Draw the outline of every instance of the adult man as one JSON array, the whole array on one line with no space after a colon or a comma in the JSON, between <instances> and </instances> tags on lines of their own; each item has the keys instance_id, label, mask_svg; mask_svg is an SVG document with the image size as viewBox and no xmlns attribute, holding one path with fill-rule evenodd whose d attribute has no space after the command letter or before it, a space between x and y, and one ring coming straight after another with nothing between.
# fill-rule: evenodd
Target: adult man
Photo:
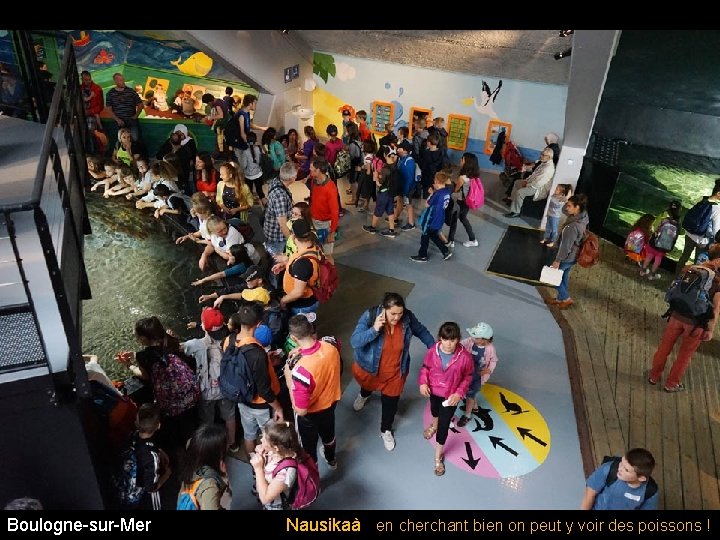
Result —
<instances>
[{"instance_id":1,"label":"adult man","mask_svg":"<svg viewBox=\"0 0 720 540\"><path fill-rule=\"evenodd\" d=\"M668 358L677 340L682 338L676 359L673 363L664 386L664 391L672 393L685 390L685 386L681 383L681 379L691 360L692 356L702 341L708 341L712 340L715 327L720 314L720 245L716 245L710 248L710 260L700 265L715 273L715 277L708 293L708 297L712 305L712 314L710 319L705 322L696 320L671 311L669 319L662 336L661 341L653 357L651 369L648 376L648 383L655 386L660 381Z\"/></svg>"},{"instance_id":2,"label":"adult man","mask_svg":"<svg viewBox=\"0 0 720 540\"><path fill-rule=\"evenodd\" d=\"M94 125L93 129L102 129L99 115L102 111L104 107L104 102L102 88L93 81L89 71L81 71L81 88L86 116L88 119L92 117L94 120Z\"/></svg>"},{"instance_id":3,"label":"adult man","mask_svg":"<svg viewBox=\"0 0 720 540\"><path fill-rule=\"evenodd\" d=\"M315 338L313 324L303 315L295 315L289 321L289 335L300 347L291 352L284 371L285 377L290 393L292 405L297 418L298 432L304 449L317 463L317 448L318 438L322 441L324 459L331 469L337 468L335 429L335 408L342 395L340 380L340 357L336 347L324 341L319 341Z\"/></svg>"},{"instance_id":4,"label":"adult man","mask_svg":"<svg viewBox=\"0 0 720 540\"><path fill-rule=\"evenodd\" d=\"M291 213L293 202L292 195L289 190L289 186L294 182L297 176L297 169L295 165L288 162L281 166L278 177L273 178L270 183L264 217L263 229L265 238L265 248L271 256L279 255L284 252L287 239L291 234L288 224L288 218Z\"/></svg>"},{"instance_id":5,"label":"adult man","mask_svg":"<svg viewBox=\"0 0 720 540\"><path fill-rule=\"evenodd\" d=\"M512 197L510 212L505 214L505 217L519 217L525 196L532 196L535 201L547 198L555 170L555 167L552 160L553 156L553 149L545 148L540 157L541 163L527 179L516 183L516 187L515 192Z\"/></svg>"},{"instance_id":6,"label":"adult man","mask_svg":"<svg viewBox=\"0 0 720 540\"><path fill-rule=\"evenodd\" d=\"M273 266L273 273L278 274L284 270L282 287L285 294L280 300L281 306L287 307L292 315L309 312L316 313L319 306L319 303L315 296L313 289L318 283L319 277L319 248L314 244L312 232L308 223L303 219L296 219L291 226L297 248L296 252L285 261L280 262L285 256L275 257L279 262Z\"/></svg>"},{"instance_id":7,"label":"adult man","mask_svg":"<svg viewBox=\"0 0 720 540\"><path fill-rule=\"evenodd\" d=\"M315 158L310 166L310 175L313 180L311 186L310 211L318 238L328 259L332 263L332 256L335 238L335 234L339 220L339 200L336 184L328 177L329 164L323 158Z\"/></svg>"},{"instance_id":8,"label":"adult man","mask_svg":"<svg viewBox=\"0 0 720 540\"><path fill-rule=\"evenodd\" d=\"M135 91L125 85L124 76L120 73L116 73L112 76L116 86L108 91L106 97L106 105L108 110L111 114L119 129L125 127L129 128L134 140L140 140L140 134L138 117L144 106L143 102Z\"/></svg>"},{"instance_id":9,"label":"adult man","mask_svg":"<svg viewBox=\"0 0 720 540\"><path fill-rule=\"evenodd\" d=\"M234 149L238 162L241 162L241 154L244 149L248 148L247 136L251 130L256 130L265 131L268 127L255 125L251 120L250 112L256 110L257 102L257 96L250 94L246 94L243 99L241 110L229 121L238 121L240 129L240 146Z\"/></svg>"},{"instance_id":10,"label":"adult man","mask_svg":"<svg viewBox=\"0 0 720 540\"><path fill-rule=\"evenodd\" d=\"M709 244L714 238L720 230L720 179L717 179L713 188L712 193L707 199L707 203L710 205L709 216L710 221L708 229L701 234L694 234L685 229L685 243L683 251L676 268L676 275L679 275L684 268L692 253L695 249L696 258L702 252L706 252Z\"/></svg>"}]
</instances>

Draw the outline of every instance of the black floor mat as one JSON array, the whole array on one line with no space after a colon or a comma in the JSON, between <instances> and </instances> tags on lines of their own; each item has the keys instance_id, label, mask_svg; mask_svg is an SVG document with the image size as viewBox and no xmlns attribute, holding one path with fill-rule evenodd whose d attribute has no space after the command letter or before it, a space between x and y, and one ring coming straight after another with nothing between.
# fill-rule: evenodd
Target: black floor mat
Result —
<instances>
[{"instance_id":1,"label":"black floor mat","mask_svg":"<svg viewBox=\"0 0 720 540\"><path fill-rule=\"evenodd\" d=\"M543 238L544 230L517 226L509 226L499 244L486 270L488 272L512 279L539 284L539 278L543 266L552 262L555 249L549 249L538 242Z\"/></svg>"}]
</instances>

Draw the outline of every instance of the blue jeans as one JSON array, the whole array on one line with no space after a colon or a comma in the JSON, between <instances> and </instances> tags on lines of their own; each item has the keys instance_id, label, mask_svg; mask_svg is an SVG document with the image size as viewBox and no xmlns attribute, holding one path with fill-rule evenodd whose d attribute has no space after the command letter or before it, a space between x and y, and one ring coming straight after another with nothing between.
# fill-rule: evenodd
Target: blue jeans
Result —
<instances>
[{"instance_id":1,"label":"blue jeans","mask_svg":"<svg viewBox=\"0 0 720 540\"><path fill-rule=\"evenodd\" d=\"M568 284L570 271L572 267L576 264L576 261L572 261L568 262L560 262L559 269L563 271L563 276L560 285L556 286L557 294L557 300L562 301L566 301L569 297Z\"/></svg>"},{"instance_id":2,"label":"blue jeans","mask_svg":"<svg viewBox=\"0 0 720 540\"><path fill-rule=\"evenodd\" d=\"M310 306L304 307L296 307L288 306L291 316L293 316L302 313L317 313L319 306L319 301L317 301Z\"/></svg>"},{"instance_id":3,"label":"blue jeans","mask_svg":"<svg viewBox=\"0 0 720 540\"><path fill-rule=\"evenodd\" d=\"M557 240L558 236L558 231L560 216L555 217L553 216L547 216L545 233L544 240L553 243Z\"/></svg>"}]
</instances>

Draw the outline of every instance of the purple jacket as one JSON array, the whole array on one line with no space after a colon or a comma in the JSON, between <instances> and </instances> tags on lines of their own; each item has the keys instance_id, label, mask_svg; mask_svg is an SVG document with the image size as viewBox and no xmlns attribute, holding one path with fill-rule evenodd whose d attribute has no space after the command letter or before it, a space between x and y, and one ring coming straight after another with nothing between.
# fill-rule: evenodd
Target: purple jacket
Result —
<instances>
[{"instance_id":1,"label":"purple jacket","mask_svg":"<svg viewBox=\"0 0 720 540\"><path fill-rule=\"evenodd\" d=\"M419 373L418 381L419 385L428 384L431 394L448 399L452 394L465 395L471 382L474 368L472 357L465 348L458 344L446 370L443 369L439 353L440 342L428 350Z\"/></svg>"}]
</instances>

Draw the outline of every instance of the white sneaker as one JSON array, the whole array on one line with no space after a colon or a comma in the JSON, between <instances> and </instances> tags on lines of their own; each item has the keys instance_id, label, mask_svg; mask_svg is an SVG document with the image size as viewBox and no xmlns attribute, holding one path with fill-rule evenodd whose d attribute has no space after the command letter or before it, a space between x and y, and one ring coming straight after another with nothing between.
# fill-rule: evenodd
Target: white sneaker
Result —
<instances>
[{"instance_id":1,"label":"white sneaker","mask_svg":"<svg viewBox=\"0 0 720 540\"><path fill-rule=\"evenodd\" d=\"M454 248L455 246L455 242L453 241L451 241L446 244L448 248Z\"/></svg>"},{"instance_id":2,"label":"white sneaker","mask_svg":"<svg viewBox=\"0 0 720 540\"><path fill-rule=\"evenodd\" d=\"M354 411L359 411L363 409L366 403L370 396L364 397L360 394L358 394L358 395L354 401L353 406Z\"/></svg>"},{"instance_id":3,"label":"white sneaker","mask_svg":"<svg viewBox=\"0 0 720 540\"><path fill-rule=\"evenodd\" d=\"M396 445L394 437L391 431L387 430L388 431L381 432L381 437L383 440L384 445L387 451L393 451Z\"/></svg>"},{"instance_id":4,"label":"white sneaker","mask_svg":"<svg viewBox=\"0 0 720 540\"><path fill-rule=\"evenodd\" d=\"M463 246L466 247L474 247L478 246L478 241L476 240L472 240L474 241L469 241L463 242Z\"/></svg>"}]
</instances>

